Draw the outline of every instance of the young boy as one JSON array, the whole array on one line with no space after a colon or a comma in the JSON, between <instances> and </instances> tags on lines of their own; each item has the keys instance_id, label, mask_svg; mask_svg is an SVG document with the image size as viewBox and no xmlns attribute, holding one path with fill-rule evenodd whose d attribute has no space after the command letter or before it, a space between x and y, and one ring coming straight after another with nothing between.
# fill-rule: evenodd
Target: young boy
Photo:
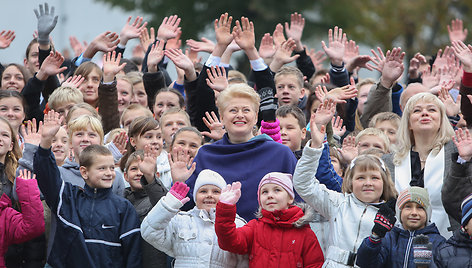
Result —
<instances>
[{"instance_id":1,"label":"young boy","mask_svg":"<svg viewBox=\"0 0 472 268\"><path fill-rule=\"evenodd\" d=\"M380 130L376 128L367 128L357 134L355 141L358 150L358 154L361 154L365 150L372 148L376 148L381 150L385 153L388 153L390 150L390 143L388 137Z\"/></svg>"},{"instance_id":2,"label":"young boy","mask_svg":"<svg viewBox=\"0 0 472 268\"><path fill-rule=\"evenodd\" d=\"M274 78L276 87L276 96L274 96L278 98L278 103L279 107L286 105L292 105L297 106L302 109L305 108L299 106L300 101L305 95L305 88L303 87L304 83L303 79L303 75L301 71L295 67L288 67L284 66L276 73Z\"/></svg>"},{"instance_id":3,"label":"young boy","mask_svg":"<svg viewBox=\"0 0 472 268\"><path fill-rule=\"evenodd\" d=\"M446 240L441 236L435 224L430 222L432 212L428 193L426 189L418 187L409 187L402 192L398 197L396 204L396 215L400 222L402 227L393 226L396 220L394 211L386 204L381 205L374 221L374 226L370 237L365 238L358 250L356 264L362 267L416 267L413 256L413 246L411 246L414 236L421 234L428 236L429 240L433 246L433 253Z\"/></svg>"},{"instance_id":4,"label":"young boy","mask_svg":"<svg viewBox=\"0 0 472 268\"><path fill-rule=\"evenodd\" d=\"M282 143L290 148L297 158L298 160L301 156L302 152L302 142L306 136L306 121L304 113L297 107L290 105L279 107L276 111L276 117L280 122L280 131Z\"/></svg>"},{"instance_id":5,"label":"young boy","mask_svg":"<svg viewBox=\"0 0 472 268\"><path fill-rule=\"evenodd\" d=\"M383 112L377 114L373 117L369 123L369 127L371 128L375 128L379 129L386 134L389 139L391 145L394 145L396 142L396 133L400 123L400 118L397 114L390 112Z\"/></svg>"},{"instance_id":6,"label":"young boy","mask_svg":"<svg viewBox=\"0 0 472 268\"><path fill-rule=\"evenodd\" d=\"M71 87L59 87L49 96L48 103L48 109L54 110L60 114L65 118L68 112L74 105L79 103L83 103L83 94L79 89Z\"/></svg>"},{"instance_id":7,"label":"young boy","mask_svg":"<svg viewBox=\"0 0 472 268\"><path fill-rule=\"evenodd\" d=\"M41 192L43 193L55 219L56 225L51 252L48 258L48 264L53 267L141 267L141 251L139 235L139 222L134 208L128 201L112 193L111 188L115 177L113 156L106 148L100 145L90 145L82 151L79 158L80 172L85 182L84 189L63 181L51 150L52 139L60 128L61 122L60 114L51 111L45 115L40 144L34 158L34 168Z\"/></svg>"}]
</instances>

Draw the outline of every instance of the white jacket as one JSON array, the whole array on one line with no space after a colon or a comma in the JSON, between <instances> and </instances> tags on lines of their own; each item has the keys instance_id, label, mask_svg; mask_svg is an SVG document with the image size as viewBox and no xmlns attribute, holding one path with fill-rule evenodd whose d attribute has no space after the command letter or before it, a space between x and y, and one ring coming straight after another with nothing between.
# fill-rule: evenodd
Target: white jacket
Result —
<instances>
[{"instance_id":1,"label":"white jacket","mask_svg":"<svg viewBox=\"0 0 472 268\"><path fill-rule=\"evenodd\" d=\"M310 147L311 141L309 141L304 149L303 154L296 167L293 179L294 188L303 200L329 221L330 227L330 231L328 245L328 249L325 255L325 262L323 267L349 267L341 263L346 263L349 252L356 253L364 238L370 236L374 223L374 219L378 210L376 207L362 202L355 197L354 194L345 194L327 189L325 185L319 183L315 176L319 161L322 152L322 148L316 149Z\"/></svg>"},{"instance_id":2,"label":"white jacket","mask_svg":"<svg viewBox=\"0 0 472 268\"><path fill-rule=\"evenodd\" d=\"M157 249L175 258L175 262L174 267L195 267L216 267L220 268L233 267L248 267L248 259L247 255L240 255L224 251L219 248L216 234L214 228L215 212L214 208L209 214L206 210L201 210L196 207L187 212L178 212L183 204L169 192L166 196L162 197L159 201L144 219L141 225L141 233L143 238ZM243 226L246 222L237 215L235 222L237 227Z\"/></svg>"}]
</instances>

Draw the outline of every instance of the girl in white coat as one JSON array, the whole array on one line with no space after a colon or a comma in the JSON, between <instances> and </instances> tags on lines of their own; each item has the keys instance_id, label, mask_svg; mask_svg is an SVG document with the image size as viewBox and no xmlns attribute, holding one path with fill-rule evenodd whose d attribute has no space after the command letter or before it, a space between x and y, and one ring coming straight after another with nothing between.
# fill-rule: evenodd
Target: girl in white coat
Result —
<instances>
[{"instance_id":1,"label":"girl in white coat","mask_svg":"<svg viewBox=\"0 0 472 268\"><path fill-rule=\"evenodd\" d=\"M242 267L248 267L248 255L240 255L224 251L219 248L214 226L215 220L215 209L222 189L227 186L225 180L217 173L208 169L200 172L196 181L193 194L196 207L187 212L179 212L180 208L190 199L186 196L189 189L184 183L176 182L166 196L163 196L143 221L141 227L142 237L149 243L159 250L175 258L174 267ZM235 222L237 227L243 226L246 221L237 215Z\"/></svg>"},{"instance_id":2,"label":"girl in white coat","mask_svg":"<svg viewBox=\"0 0 472 268\"><path fill-rule=\"evenodd\" d=\"M388 170L380 158L372 155L361 155L353 160L346 173L342 187L342 193L329 190L316 179L315 175L323 148L325 127L322 125L320 131L314 122L315 114L313 114L310 123L312 139L306 145L302 156L297 165L293 178L294 188L303 200L329 221L331 231L329 235L328 249L325 255L325 262L323 267L350 267L354 266L357 250L364 237L371 235L379 205L388 200L396 197L397 193L393 184Z\"/></svg>"}]
</instances>

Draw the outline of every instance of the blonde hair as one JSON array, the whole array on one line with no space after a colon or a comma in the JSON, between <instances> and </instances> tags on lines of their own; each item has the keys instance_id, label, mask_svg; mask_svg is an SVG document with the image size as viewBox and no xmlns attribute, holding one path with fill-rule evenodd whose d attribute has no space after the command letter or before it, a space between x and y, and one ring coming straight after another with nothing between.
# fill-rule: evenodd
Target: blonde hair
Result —
<instances>
[{"instance_id":1,"label":"blonde hair","mask_svg":"<svg viewBox=\"0 0 472 268\"><path fill-rule=\"evenodd\" d=\"M145 111L146 115L147 116L152 117L153 115L149 108L143 106L139 104L135 103L130 105L124 109L120 118L120 125L124 126L123 125L123 119L126 113L140 110Z\"/></svg>"},{"instance_id":2,"label":"blonde hair","mask_svg":"<svg viewBox=\"0 0 472 268\"><path fill-rule=\"evenodd\" d=\"M381 112L383 113L379 113L373 116L369 123L369 128L375 128L375 125L382 122L387 121L391 122L394 126L394 127L398 129L400 123L401 117L396 114L392 112Z\"/></svg>"},{"instance_id":3,"label":"blonde hair","mask_svg":"<svg viewBox=\"0 0 472 268\"><path fill-rule=\"evenodd\" d=\"M134 71L126 74L127 78L131 81L132 85L139 84L137 83L143 82L143 74L142 72L138 72Z\"/></svg>"},{"instance_id":4,"label":"blonde hair","mask_svg":"<svg viewBox=\"0 0 472 268\"><path fill-rule=\"evenodd\" d=\"M54 90L52 94L50 95L48 100L49 108L53 110L56 110L58 106L63 105L67 103L72 103L76 104L84 102L83 101L83 96L82 92L78 89L73 87L66 86L66 87L61 86Z\"/></svg>"},{"instance_id":5,"label":"blonde hair","mask_svg":"<svg viewBox=\"0 0 472 268\"><path fill-rule=\"evenodd\" d=\"M242 83L247 83L247 79L245 75L242 73L236 70L229 70L228 73L228 82L229 84Z\"/></svg>"},{"instance_id":6,"label":"blonde hair","mask_svg":"<svg viewBox=\"0 0 472 268\"><path fill-rule=\"evenodd\" d=\"M392 198L396 198L398 194L393 183L389 169L385 165L383 161L378 157L374 155L368 154L370 155L360 155L353 160L346 171L344 179L342 185L342 192L349 194L353 192L353 187L352 183L356 172L363 172L373 170L377 170L380 172L383 183L383 191L380 200L388 201Z\"/></svg>"},{"instance_id":7,"label":"blonde hair","mask_svg":"<svg viewBox=\"0 0 472 268\"><path fill-rule=\"evenodd\" d=\"M355 140L356 145L358 144L360 139L365 136L371 135L372 136L376 136L380 138L381 138L384 143L384 148L386 152L388 152L390 148L390 142L388 138L384 132L379 129L375 128L371 128L369 127L359 132L356 137Z\"/></svg>"},{"instance_id":8,"label":"blonde hair","mask_svg":"<svg viewBox=\"0 0 472 268\"><path fill-rule=\"evenodd\" d=\"M287 75L291 75L295 76L297 81L296 81L300 87L300 89L303 88L304 85L303 74L298 68L289 66L285 66L275 73L274 79L275 83L277 83L277 79L281 76Z\"/></svg>"},{"instance_id":9,"label":"blonde hair","mask_svg":"<svg viewBox=\"0 0 472 268\"><path fill-rule=\"evenodd\" d=\"M101 123L99 119L93 116L89 115L82 115L68 123L67 127L69 139L71 139L74 132L82 130L86 130L89 127L100 136L100 144L103 144L104 136L104 131Z\"/></svg>"},{"instance_id":10,"label":"blonde hair","mask_svg":"<svg viewBox=\"0 0 472 268\"><path fill-rule=\"evenodd\" d=\"M125 129L119 128L115 128L108 132L108 134L106 136L105 144L107 144L111 142L112 142L116 135L117 135L123 132L126 132Z\"/></svg>"},{"instance_id":11,"label":"blonde hair","mask_svg":"<svg viewBox=\"0 0 472 268\"><path fill-rule=\"evenodd\" d=\"M101 121L101 117L98 113L98 112L94 107L87 103L83 102L82 102L74 105L69 111L65 119L66 125L68 125L69 121L71 121L73 113L77 110L80 109L84 109L90 112L93 116L97 118Z\"/></svg>"},{"instance_id":12,"label":"blonde hair","mask_svg":"<svg viewBox=\"0 0 472 268\"><path fill-rule=\"evenodd\" d=\"M133 86L133 82L131 80L127 75L122 74L118 74L115 76L116 80L121 80L126 81L130 86L131 84L131 88Z\"/></svg>"},{"instance_id":13,"label":"blonde hair","mask_svg":"<svg viewBox=\"0 0 472 268\"><path fill-rule=\"evenodd\" d=\"M356 85L356 87L358 90L363 86L368 85L372 85L377 83L372 79L370 78L366 78L368 79L363 79L359 81ZM360 93L360 92L359 90L358 93L358 97Z\"/></svg>"},{"instance_id":14,"label":"blonde hair","mask_svg":"<svg viewBox=\"0 0 472 268\"><path fill-rule=\"evenodd\" d=\"M450 124L446 113L444 104L433 94L424 92L416 94L410 98L405 106L397 133L397 152L394 154L393 163L398 166L407 155L414 144L414 137L413 133L410 129L410 125L409 120L414 107L419 101L431 103L438 107L441 116L439 129L431 145L432 154L437 154L447 142L449 142L454 134L454 131Z\"/></svg>"},{"instance_id":15,"label":"blonde hair","mask_svg":"<svg viewBox=\"0 0 472 268\"><path fill-rule=\"evenodd\" d=\"M190 118L187 112L180 108L174 107L167 110L162 114L160 119L159 122L161 126L163 126L164 118L169 115L174 114L179 114L183 116L187 124L187 126L191 126L190 119Z\"/></svg>"},{"instance_id":16,"label":"blonde hair","mask_svg":"<svg viewBox=\"0 0 472 268\"><path fill-rule=\"evenodd\" d=\"M256 114L258 113L260 104L260 97L258 93L252 88L246 84L234 84L229 86L219 94L218 98L217 103L218 110L220 115L224 112L225 108L229 105L229 101L234 98L245 98L251 101L255 110Z\"/></svg>"}]
</instances>

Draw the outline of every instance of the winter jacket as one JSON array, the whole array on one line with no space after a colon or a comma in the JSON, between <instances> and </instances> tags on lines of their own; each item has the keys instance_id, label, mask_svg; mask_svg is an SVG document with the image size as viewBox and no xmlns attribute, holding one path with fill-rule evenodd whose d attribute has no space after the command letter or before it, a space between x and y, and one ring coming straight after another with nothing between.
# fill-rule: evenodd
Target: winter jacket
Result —
<instances>
[{"instance_id":1,"label":"winter jacket","mask_svg":"<svg viewBox=\"0 0 472 268\"><path fill-rule=\"evenodd\" d=\"M400 268L404 267L417 268L414 263L412 242L414 237L421 234L428 236L430 242L433 246L432 248L434 253L446 240L440 235L438 230L434 223L415 231L409 231L395 227L380 241L376 243L371 240L369 236L365 238L358 250L357 259L356 263L359 267L366 268L370 267L375 268L379 267L392 268Z\"/></svg>"},{"instance_id":2,"label":"winter jacket","mask_svg":"<svg viewBox=\"0 0 472 268\"><path fill-rule=\"evenodd\" d=\"M464 71L460 88L461 100L461 111L469 129L472 128L472 104L467 95L471 95L472 93L472 73L468 73Z\"/></svg>"},{"instance_id":3,"label":"winter jacket","mask_svg":"<svg viewBox=\"0 0 472 268\"><path fill-rule=\"evenodd\" d=\"M468 268L472 267L472 240L467 233L461 230L456 230L451 238L448 239L445 243L440 246L436 255L435 261L437 266L441 268Z\"/></svg>"},{"instance_id":4,"label":"winter jacket","mask_svg":"<svg viewBox=\"0 0 472 268\"><path fill-rule=\"evenodd\" d=\"M141 225L142 232L142 236L145 240L156 248L175 258L175 262L174 267L179 267L183 268L192 267L247 267L247 256L238 255L223 250L219 248L217 238L215 232L215 210L209 211L201 210L196 207L187 212L179 212L182 203L175 197L171 193L167 193L157 204L143 221ZM243 219L233 217L233 221L238 226L243 226L245 223Z\"/></svg>"},{"instance_id":5,"label":"winter jacket","mask_svg":"<svg viewBox=\"0 0 472 268\"><path fill-rule=\"evenodd\" d=\"M392 88L386 88L379 82L371 88L369 92L368 97L364 105L364 111L360 118L363 127L367 128L371 119L375 114L383 112L392 112L393 108L392 103Z\"/></svg>"},{"instance_id":6,"label":"winter jacket","mask_svg":"<svg viewBox=\"0 0 472 268\"><path fill-rule=\"evenodd\" d=\"M101 116L102 120L103 129L104 133L108 133L110 131L115 128L120 128L120 115L118 111L118 95L116 86L118 81L114 80L111 84L105 84L101 82L98 88L98 111Z\"/></svg>"},{"instance_id":7,"label":"winter jacket","mask_svg":"<svg viewBox=\"0 0 472 268\"><path fill-rule=\"evenodd\" d=\"M48 264L55 268L70 267L141 267L141 251L139 235L139 220L135 210L129 201L112 193L111 188L103 189L94 189L85 184L83 189L62 180L60 172L55 162L54 156L50 149L38 148L34 158L34 172L37 176L39 187L44 195L57 223L51 253L48 258Z\"/></svg>"},{"instance_id":8,"label":"winter jacket","mask_svg":"<svg viewBox=\"0 0 472 268\"><path fill-rule=\"evenodd\" d=\"M329 189L334 191L341 192L341 188L343 180L343 178L338 175L334 169L329 152L329 147L328 143L324 143L322 152L316 172L316 177L320 183L325 185Z\"/></svg>"},{"instance_id":9,"label":"winter jacket","mask_svg":"<svg viewBox=\"0 0 472 268\"><path fill-rule=\"evenodd\" d=\"M293 178L294 187L302 199L316 211L329 221L330 225L329 246L325 256L325 267L347 267L352 266L354 255L362 242L363 238L370 235L378 208L372 205L364 203L356 198L354 194L344 194L327 189L325 185L320 184L315 175L323 148L316 149L310 147L311 141L305 146L302 158L298 162Z\"/></svg>"},{"instance_id":10,"label":"winter jacket","mask_svg":"<svg viewBox=\"0 0 472 268\"><path fill-rule=\"evenodd\" d=\"M236 205L230 205L219 202L216 209L216 221L215 228L218 238L218 243L222 249L239 254L249 254L249 263L250 267L269 267L273 268L286 267L322 267L324 260L323 254L315 235L309 226L308 222L304 216L303 210L297 206L291 206L287 209L283 210L277 210L272 212L262 209L258 219L251 220L247 225L239 228L235 225L234 220L236 213Z\"/></svg>"},{"instance_id":11,"label":"winter jacket","mask_svg":"<svg viewBox=\"0 0 472 268\"><path fill-rule=\"evenodd\" d=\"M11 207L11 199L5 194L3 194L0 199L0 267L5 267L4 257L9 245L14 243L17 244L25 242L34 238L44 233L45 227L43 216L43 207L40 198L39 189L35 179L28 180L18 179L16 181L16 188L22 212L17 211Z\"/></svg>"}]
</instances>

